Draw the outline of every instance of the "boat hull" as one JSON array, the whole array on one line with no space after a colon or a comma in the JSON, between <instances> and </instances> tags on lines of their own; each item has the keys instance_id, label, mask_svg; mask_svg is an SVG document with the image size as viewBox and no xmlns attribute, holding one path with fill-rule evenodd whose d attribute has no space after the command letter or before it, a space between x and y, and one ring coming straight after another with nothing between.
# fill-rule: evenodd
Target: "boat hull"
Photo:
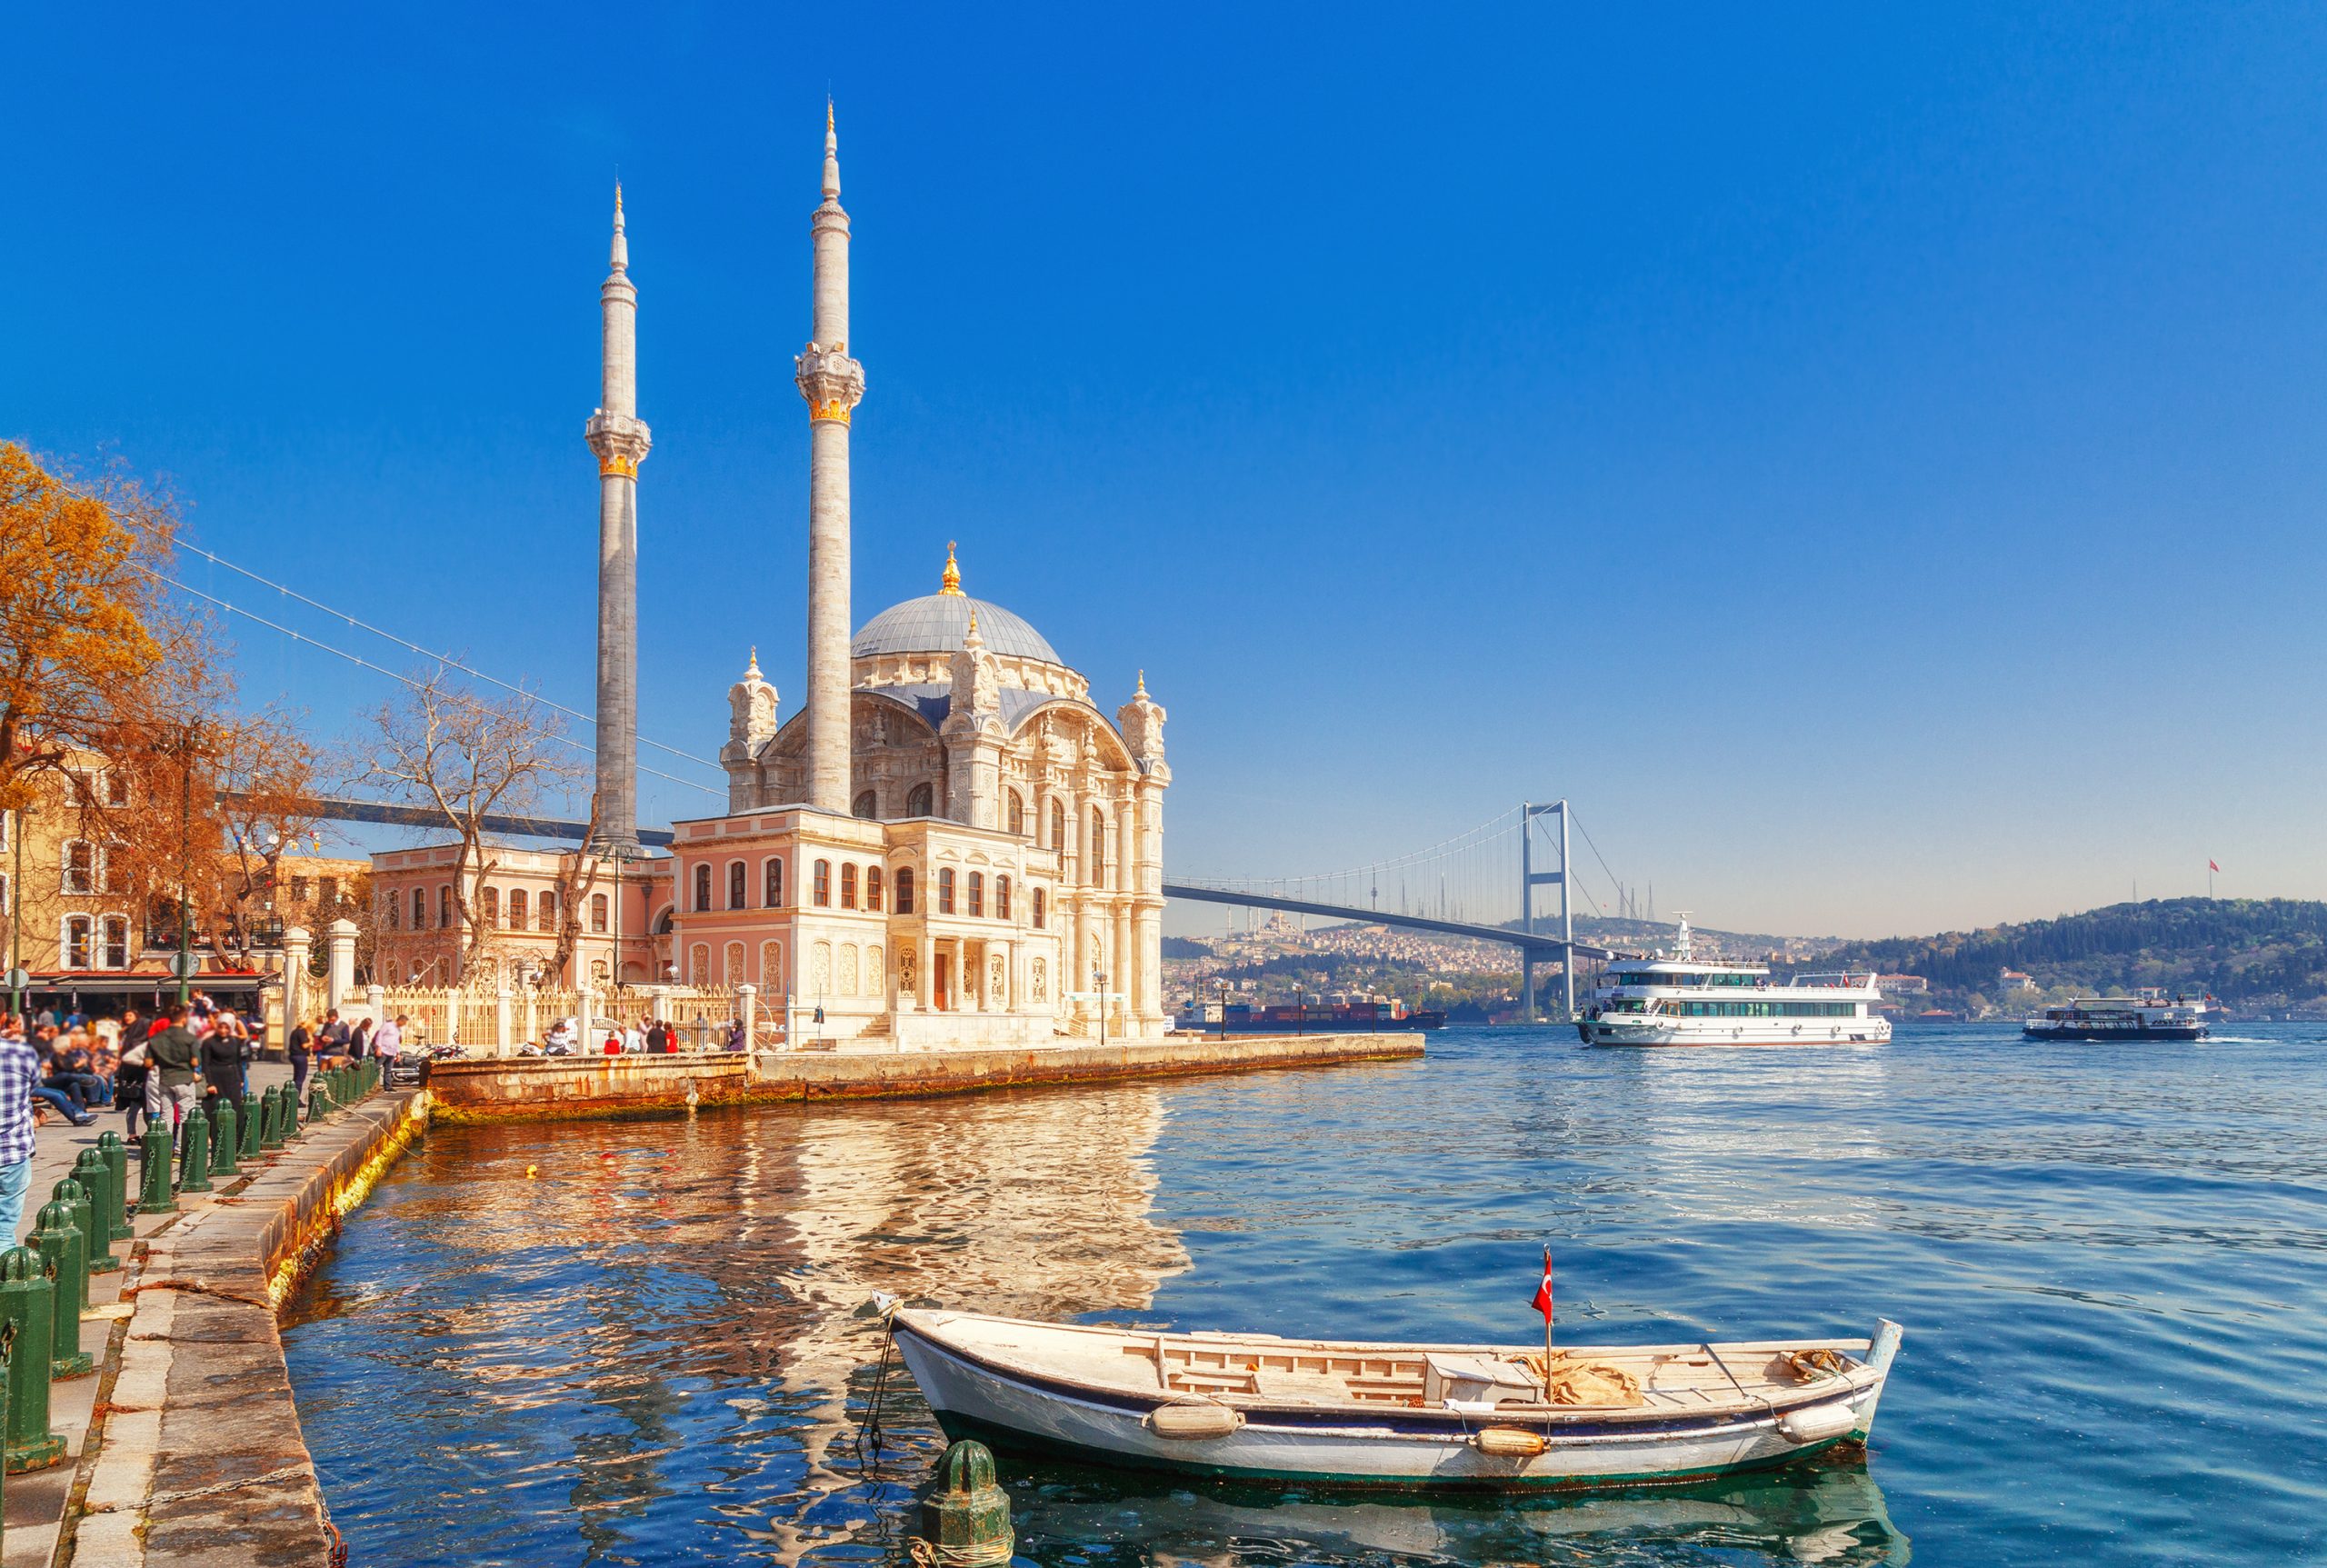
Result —
<instances>
[{"instance_id":1,"label":"boat hull","mask_svg":"<svg viewBox=\"0 0 2327 1568\"><path fill-rule=\"evenodd\" d=\"M1788 1464L1863 1438L1873 1421L1882 1381L1828 1403L1850 1405L1848 1430L1800 1442L1780 1429L1785 1410L1735 1417L1677 1417L1651 1421L1563 1421L1549 1428L1512 1416L1464 1421L1425 1412L1254 1411L1233 1433L1194 1439L1165 1438L1146 1419L1161 1402L1065 1387L965 1354L899 1321L893 1329L903 1358L949 1437L974 1436L993 1445L1117 1467L1259 1482L1365 1489L1500 1491L1567 1490L1687 1481ZM1491 1455L1473 1444L1472 1433L1484 1425L1543 1432L1544 1451L1530 1456Z\"/></svg>"},{"instance_id":2,"label":"boat hull","mask_svg":"<svg viewBox=\"0 0 2327 1568\"><path fill-rule=\"evenodd\" d=\"M2183 1042L2202 1040L2207 1036L2207 1025L2198 1024L2184 1025L2161 1025L2130 1029L2085 1026L2065 1026L2062 1027L2023 1026L2023 1037L2033 1040L2080 1042L2142 1042L2153 1041Z\"/></svg>"},{"instance_id":3,"label":"boat hull","mask_svg":"<svg viewBox=\"0 0 2327 1568\"><path fill-rule=\"evenodd\" d=\"M1840 1020L1804 1026L1797 1033L1790 1024L1778 1031L1730 1024L1725 1021L1707 1020L1719 1028L1689 1028L1683 1024L1611 1024L1604 1020L1581 1019L1577 1024L1580 1038L1588 1045L1612 1047L1744 1047L1884 1044L1892 1037L1889 1022L1883 1019Z\"/></svg>"}]
</instances>

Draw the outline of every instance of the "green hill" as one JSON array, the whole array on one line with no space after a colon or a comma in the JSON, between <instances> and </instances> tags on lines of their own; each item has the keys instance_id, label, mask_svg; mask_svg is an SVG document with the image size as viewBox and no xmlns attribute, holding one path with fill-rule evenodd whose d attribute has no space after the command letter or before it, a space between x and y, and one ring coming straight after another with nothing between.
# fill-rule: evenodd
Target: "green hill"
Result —
<instances>
[{"instance_id":1,"label":"green hill","mask_svg":"<svg viewBox=\"0 0 2327 1568\"><path fill-rule=\"evenodd\" d=\"M2313 901L2186 898L2122 904L2062 917L1937 935L1843 944L1819 962L1869 965L1887 974L1920 974L1931 982L1937 1005L1973 1009L2004 1001L1998 980L2004 970L2025 971L2042 993L2128 991L2145 986L2213 995L2233 1007L2272 1010L2327 1008L2327 904ZM2016 1006L2031 1000L2022 991L2011 999Z\"/></svg>"}]
</instances>

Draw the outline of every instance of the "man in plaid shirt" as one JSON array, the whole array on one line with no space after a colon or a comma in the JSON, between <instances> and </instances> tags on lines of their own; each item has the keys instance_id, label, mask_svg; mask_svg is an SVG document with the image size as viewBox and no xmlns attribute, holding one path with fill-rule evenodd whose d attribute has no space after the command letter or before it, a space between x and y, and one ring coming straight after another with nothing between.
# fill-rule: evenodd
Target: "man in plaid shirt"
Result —
<instances>
[{"instance_id":1,"label":"man in plaid shirt","mask_svg":"<svg viewBox=\"0 0 2327 1568\"><path fill-rule=\"evenodd\" d=\"M38 1054L25 1040L21 1019L12 1014L0 1014L0 1248L15 1244L29 1183L35 1141L33 1090L42 1083L43 1072Z\"/></svg>"}]
</instances>

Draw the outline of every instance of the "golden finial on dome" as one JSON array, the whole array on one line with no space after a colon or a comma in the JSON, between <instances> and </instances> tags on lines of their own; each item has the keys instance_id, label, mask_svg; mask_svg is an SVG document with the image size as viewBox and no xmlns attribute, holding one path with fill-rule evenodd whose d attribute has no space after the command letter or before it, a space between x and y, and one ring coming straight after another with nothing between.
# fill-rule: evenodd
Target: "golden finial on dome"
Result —
<instances>
[{"instance_id":1,"label":"golden finial on dome","mask_svg":"<svg viewBox=\"0 0 2327 1568\"><path fill-rule=\"evenodd\" d=\"M947 559L944 570L940 593L944 594L962 595L960 573L955 557L955 543L949 540Z\"/></svg>"},{"instance_id":2,"label":"golden finial on dome","mask_svg":"<svg viewBox=\"0 0 2327 1568\"><path fill-rule=\"evenodd\" d=\"M762 673L756 660L756 646L752 645L746 673L746 678L751 679L762 678Z\"/></svg>"},{"instance_id":3,"label":"golden finial on dome","mask_svg":"<svg viewBox=\"0 0 2327 1568\"><path fill-rule=\"evenodd\" d=\"M978 636L976 612L974 605L970 613L968 626L965 637L965 641Z\"/></svg>"},{"instance_id":4,"label":"golden finial on dome","mask_svg":"<svg viewBox=\"0 0 2327 1568\"><path fill-rule=\"evenodd\" d=\"M1135 695L1143 698L1147 695L1144 681L1143 668L1138 673L1136 690Z\"/></svg>"}]
</instances>

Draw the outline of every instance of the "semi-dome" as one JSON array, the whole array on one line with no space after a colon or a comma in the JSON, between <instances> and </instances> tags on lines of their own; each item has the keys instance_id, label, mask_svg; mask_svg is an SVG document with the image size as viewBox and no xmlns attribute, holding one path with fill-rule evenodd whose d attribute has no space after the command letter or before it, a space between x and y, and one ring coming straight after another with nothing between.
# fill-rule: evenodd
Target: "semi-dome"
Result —
<instances>
[{"instance_id":1,"label":"semi-dome","mask_svg":"<svg viewBox=\"0 0 2327 1568\"><path fill-rule=\"evenodd\" d=\"M851 656L855 659L909 654L952 654L962 647L974 612L980 635L992 654L1064 664L1054 648L1027 621L1004 608L961 593L959 570L950 544L941 592L904 601L880 613L858 630L851 643Z\"/></svg>"}]
</instances>

